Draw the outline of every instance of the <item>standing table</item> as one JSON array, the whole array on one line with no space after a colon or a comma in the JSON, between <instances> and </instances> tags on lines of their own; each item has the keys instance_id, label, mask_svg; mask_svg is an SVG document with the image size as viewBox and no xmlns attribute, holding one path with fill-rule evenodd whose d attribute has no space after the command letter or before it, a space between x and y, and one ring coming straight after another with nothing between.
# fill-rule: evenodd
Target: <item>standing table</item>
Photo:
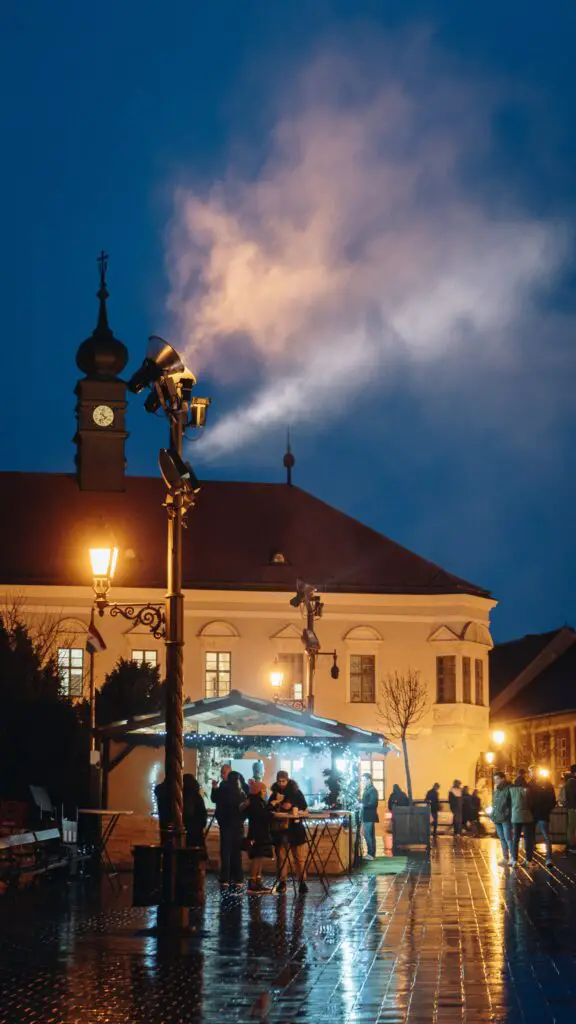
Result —
<instances>
[{"instance_id":1,"label":"standing table","mask_svg":"<svg viewBox=\"0 0 576 1024\"><path fill-rule=\"evenodd\" d=\"M96 817L100 819L101 825L100 835L97 841L96 845L101 863L111 885L113 885L113 879L117 879L118 873L114 864L111 859L107 849L108 844L120 817L133 815L133 810L123 810L80 808L77 813L84 815Z\"/></svg>"},{"instance_id":2,"label":"standing table","mask_svg":"<svg viewBox=\"0 0 576 1024\"><path fill-rule=\"evenodd\" d=\"M325 810L317 812L311 811L300 812L296 815L289 812L273 812L274 818L281 820L300 821L304 827L308 851L304 865L304 874L308 871L312 863L326 894L328 894L330 885L327 875L326 868L332 852L334 852L345 874L351 879L351 865L346 866L343 862L338 847L338 841L346 825L350 828L352 812L347 810L330 811ZM278 875L287 862L294 886L295 884L295 874L289 844L285 848L284 857L278 867ZM325 857L320 852L320 842L325 835L329 841L329 847Z\"/></svg>"}]
</instances>

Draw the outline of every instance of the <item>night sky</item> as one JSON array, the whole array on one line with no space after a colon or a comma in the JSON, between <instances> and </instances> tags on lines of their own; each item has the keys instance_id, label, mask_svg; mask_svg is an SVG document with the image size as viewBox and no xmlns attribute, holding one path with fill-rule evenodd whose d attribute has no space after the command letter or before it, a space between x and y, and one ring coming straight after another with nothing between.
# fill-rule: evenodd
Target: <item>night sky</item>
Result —
<instances>
[{"instance_id":1,"label":"night sky","mask_svg":"<svg viewBox=\"0 0 576 1024\"><path fill-rule=\"evenodd\" d=\"M83 3L28 0L3 6L0 29L2 251L1 260L4 379L0 465L6 469L71 471L73 458L75 351L96 324L97 252L109 251L110 322L131 353L130 372L140 364L149 333L168 335L200 377L197 392L214 397L206 434L189 452L199 477L281 481L286 425L291 424L297 484L448 569L491 590L500 603L493 620L498 640L576 623L573 448L576 441L573 236L575 213L576 6L571 2L432 0L184 0ZM129 473L154 473L164 428L132 397L129 412Z\"/></svg>"}]
</instances>

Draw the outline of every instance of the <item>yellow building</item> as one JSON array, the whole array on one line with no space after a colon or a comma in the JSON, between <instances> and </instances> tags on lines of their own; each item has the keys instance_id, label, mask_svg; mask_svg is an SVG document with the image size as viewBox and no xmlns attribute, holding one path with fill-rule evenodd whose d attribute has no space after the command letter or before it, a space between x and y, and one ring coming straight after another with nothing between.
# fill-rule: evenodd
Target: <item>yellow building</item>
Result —
<instances>
[{"instance_id":1,"label":"yellow building","mask_svg":"<svg viewBox=\"0 0 576 1024\"><path fill-rule=\"evenodd\" d=\"M253 697L271 698L271 671L281 662L284 677L282 699L305 699L301 611L290 606L298 578L315 584L324 597L324 614L317 629L323 651L337 651L340 678L331 677L331 658L319 658L315 687L315 713L365 730L388 732L378 712L380 682L387 672L417 670L428 687L430 707L409 744L415 797L420 797L437 780L445 794L456 776L472 786L478 757L487 746L489 693L488 689L489 617L495 602L486 591L447 572L291 484L291 464L286 484L205 481L196 506L189 514L184 548L185 624L185 695L192 700L239 691ZM164 491L161 479L126 476L126 387L120 376L127 362L127 351L108 328L105 285L101 286L98 328L78 349L77 362L84 375L77 386L76 472L69 474L1 472L0 477L5 542L0 559L0 592L22 596L27 618L52 614L60 622L59 660L63 691L72 698L86 695L85 635L93 600L87 548L112 534L121 552L112 597L113 601L162 603L165 584L165 532ZM96 621L108 648L96 658L97 686L121 656L163 666L163 644L148 631L109 614ZM406 786L402 761L391 756L371 764L375 782L384 798L395 781Z\"/></svg>"}]
</instances>

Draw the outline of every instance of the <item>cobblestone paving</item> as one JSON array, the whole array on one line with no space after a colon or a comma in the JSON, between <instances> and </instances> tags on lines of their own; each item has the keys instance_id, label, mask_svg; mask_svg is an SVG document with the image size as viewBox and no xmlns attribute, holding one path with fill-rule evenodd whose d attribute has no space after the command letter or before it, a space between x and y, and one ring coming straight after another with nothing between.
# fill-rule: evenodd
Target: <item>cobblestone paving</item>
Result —
<instances>
[{"instance_id":1,"label":"cobblestone paving","mask_svg":"<svg viewBox=\"0 0 576 1024\"><path fill-rule=\"evenodd\" d=\"M141 932L154 924L154 911L130 908L128 891L115 898L105 886L101 894L22 894L0 901L0 1024L183 1024L188 1021L262 1024L382 1024L386 1022L510 1022L574 1024L576 1020L576 872L573 860L557 855L551 872L540 864L530 872L521 868L514 874L497 867L497 843L492 839L456 841L441 837L430 859L411 859L408 872L398 876L357 875L352 883L337 880L328 899L314 881L307 896L222 897L209 877L202 923L204 934L193 939L164 941Z\"/></svg>"}]
</instances>

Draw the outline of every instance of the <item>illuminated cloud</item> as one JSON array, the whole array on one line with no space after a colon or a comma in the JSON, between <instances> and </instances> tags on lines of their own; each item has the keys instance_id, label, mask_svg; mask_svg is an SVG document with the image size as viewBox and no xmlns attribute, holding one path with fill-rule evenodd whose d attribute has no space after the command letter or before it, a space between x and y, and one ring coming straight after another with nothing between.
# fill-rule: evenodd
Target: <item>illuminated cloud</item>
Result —
<instances>
[{"instance_id":1,"label":"illuminated cloud","mask_svg":"<svg viewBox=\"0 0 576 1024\"><path fill-rule=\"evenodd\" d=\"M550 280L562 258L564 241L556 225L529 217L512 199L481 192L473 183L490 150L490 125L495 103L492 93L446 72L428 44L418 40L406 46L404 63L393 56L394 48L382 40L364 63L335 51L315 61L292 86L289 96L279 95L267 158L254 180L240 180L233 168L206 193L179 187L169 237L170 310L176 332L196 371L208 370L229 379L235 351L256 360L261 373L246 408L223 417L210 429L201 448L205 457L218 457L255 439L272 426L340 415L359 393L388 377L399 363L420 367L456 356L470 346L488 360L514 358L518 328L538 290Z\"/></svg>"}]
</instances>

